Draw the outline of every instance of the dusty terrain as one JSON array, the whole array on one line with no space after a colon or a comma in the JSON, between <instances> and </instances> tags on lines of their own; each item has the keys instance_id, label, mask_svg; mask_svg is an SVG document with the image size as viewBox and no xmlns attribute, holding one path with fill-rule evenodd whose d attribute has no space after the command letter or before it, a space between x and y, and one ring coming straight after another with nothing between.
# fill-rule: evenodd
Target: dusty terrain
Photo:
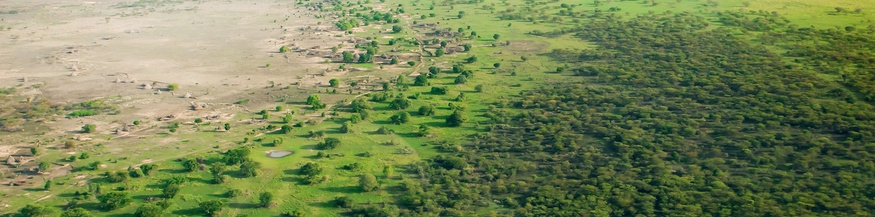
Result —
<instances>
[{"instance_id":1,"label":"dusty terrain","mask_svg":"<svg viewBox=\"0 0 875 217\"><path fill-rule=\"evenodd\" d=\"M296 82L306 86L329 80L327 76L307 76L307 74L325 71L321 56L307 56L305 52L278 53L278 48L283 45L302 48L327 47L339 44L343 37L334 37L342 32L320 31L330 26L318 26L319 20L314 18L306 8L296 8L295 2L261 1L168 1L164 0L116 1L23 1L5 1L0 7L3 29L0 33L0 87L34 87L25 92L38 98L47 98L55 102L76 103L86 100L103 98L118 104L123 112L106 120L58 120L54 128L60 133L77 129L85 122L97 121L114 122L129 122L133 120L147 120L188 110L191 102L214 103L230 103L240 99L238 95L252 89L264 88L274 82L287 85ZM170 83L179 83L179 90L170 92L163 89ZM189 92L192 98L182 98ZM144 88L146 83L154 89ZM106 131L112 127L101 127Z\"/></svg>"},{"instance_id":2,"label":"dusty terrain","mask_svg":"<svg viewBox=\"0 0 875 217\"><path fill-rule=\"evenodd\" d=\"M62 147L63 141L72 139L90 144L107 143L107 149L93 154L117 156L137 156L150 150L172 148L181 156L213 147L208 142L202 147L179 147L171 144L179 141L164 139L150 139L170 121L182 121L185 127L181 132L192 131L190 121L198 116L210 122L229 122L236 114L247 110L246 106L258 107L262 105L234 105L233 102L266 92L265 87L274 85L289 87L285 92L293 95L343 74L335 70L327 73L322 54L349 38L331 27L328 19L316 19L313 12L290 1L250 0L242 1L175 1L171 0L107 1L63 1L13 0L0 2L0 88L16 87L17 95L34 100L47 100L55 104L68 105L90 100L99 99L118 107L119 114L74 118L66 118L61 114L36 121L40 131L29 128L15 132L0 132L0 159L4 165L9 155L18 157L19 168L6 165L0 169L5 184L16 180L29 186L41 183L30 170L38 163L29 160L29 147L57 149ZM45 179L64 175L71 169L68 165L58 165ZM78 132L85 123L98 125L97 133L85 135ZM135 120L141 120L144 124L121 134L115 131L130 124ZM16 189L0 189L0 194L18 194ZM292 48L292 52L278 53L282 45ZM173 92L167 89L168 84L178 84L179 88ZM191 109L193 104L209 106L196 111ZM27 176L10 176L14 170ZM171 115L175 118L163 121L158 119ZM128 146L147 142L151 146Z\"/></svg>"}]
</instances>

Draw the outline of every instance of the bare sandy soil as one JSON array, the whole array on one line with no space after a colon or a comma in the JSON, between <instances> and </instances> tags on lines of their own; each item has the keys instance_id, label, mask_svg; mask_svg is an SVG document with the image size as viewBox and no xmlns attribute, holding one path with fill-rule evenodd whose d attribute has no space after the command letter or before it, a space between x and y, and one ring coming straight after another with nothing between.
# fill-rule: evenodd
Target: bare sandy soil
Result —
<instances>
[{"instance_id":1,"label":"bare sandy soil","mask_svg":"<svg viewBox=\"0 0 875 217\"><path fill-rule=\"evenodd\" d=\"M253 0L241 1L180 1L158 0L122 1L70 1L6 0L0 7L0 87L34 87L26 93L39 98L47 98L55 102L77 103L86 100L102 98L121 106L122 113L106 119L81 118L72 120L57 120L53 128L59 133L75 131L85 122L104 122L104 131L115 127L106 125L115 122L127 123L133 120L147 120L188 110L191 102L208 103L230 103L240 99L239 95L267 86L271 83L312 85L327 81L330 77L306 75L326 71L321 56L309 56L304 52L277 53L280 46L307 48L318 46L325 48L339 44L344 38L334 36L342 33L338 31L320 31L331 26L317 26L319 21L305 8L297 8L294 1ZM164 90L169 83L178 83L180 88L172 93ZM193 116L205 115L211 111L204 111ZM188 92L192 98L182 98ZM144 88L146 83L154 89Z\"/></svg>"}]
</instances>

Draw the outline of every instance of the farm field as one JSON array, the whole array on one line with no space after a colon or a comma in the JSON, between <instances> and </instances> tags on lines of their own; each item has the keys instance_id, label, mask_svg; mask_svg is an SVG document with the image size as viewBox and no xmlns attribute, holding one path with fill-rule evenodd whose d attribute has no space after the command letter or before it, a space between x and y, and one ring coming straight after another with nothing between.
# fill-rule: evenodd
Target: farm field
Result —
<instances>
[{"instance_id":1,"label":"farm field","mask_svg":"<svg viewBox=\"0 0 875 217\"><path fill-rule=\"evenodd\" d=\"M388 0L348 1L217 0L57 1L10 0L0 4L0 194L0 216L776 216L871 216L875 209L875 86L875 45L875 1L766 0L760 1L700 0L660 0L530 1L526 0L416 1Z\"/></svg>"}]
</instances>

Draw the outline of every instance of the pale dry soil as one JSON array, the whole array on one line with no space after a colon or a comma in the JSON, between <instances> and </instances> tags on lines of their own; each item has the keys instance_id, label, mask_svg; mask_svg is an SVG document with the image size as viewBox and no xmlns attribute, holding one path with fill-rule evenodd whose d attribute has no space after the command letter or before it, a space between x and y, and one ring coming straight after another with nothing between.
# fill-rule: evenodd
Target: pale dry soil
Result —
<instances>
[{"instance_id":1,"label":"pale dry soil","mask_svg":"<svg viewBox=\"0 0 875 217\"><path fill-rule=\"evenodd\" d=\"M17 87L21 94L62 104L71 104L94 99L101 99L119 106L120 114L77 118L54 117L46 120L48 131L36 135L32 132L3 133L0 137L0 160L50 137L50 147L60 146L63 140L83 136L77 131L86 123L97 124L99 133L84 136L107 143L109 154L132 155L140 151L149 151L149 147L114 147L154 141L158 145L178 142L172 139L161 139L155 135L167 122L157 121L159 117L174 115L176 120L187 121L197 117L216 116L215 123L233 121L234 115L260 105L237 106L232 103L273 84L291 87L288 93L303 93L302 89L324 84L333 77L344 75L335 71L322 74L328 68L323 57L302 52L278 53L280 46L305 49L316 47L325 50L350 38L331 28L329 19L314 19L313 12L298 6L292 1L257 0L193 1L150 0L132 1L2 0L0 4L0 88ZM139 119L145 123L138 130L125 134L115 134L113 130ZM206 144L201 147L177 148L180 155L211 147L217 144ZM207 108L197 111L191 110L191 103L208 104ZM179 89L171 92L164 89L171 83L179 84ZM15 193L3 185L0 193ZM191 131L189 125L183 125L181 132ZM7 172L11 170L4 162L0 163ZM142 155L144 159L158 156ZM154 89L144 88L146 83Z\"/></svg>"}]
</instances>

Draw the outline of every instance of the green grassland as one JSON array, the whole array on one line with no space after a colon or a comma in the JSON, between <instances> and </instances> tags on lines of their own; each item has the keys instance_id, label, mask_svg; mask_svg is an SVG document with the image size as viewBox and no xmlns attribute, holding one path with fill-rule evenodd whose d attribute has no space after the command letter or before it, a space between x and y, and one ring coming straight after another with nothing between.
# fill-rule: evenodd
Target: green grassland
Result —
<instances>
[{"instance_id":1,"label":"green grassland","mask_svg":"<svg viewBox=\"0 0 875 217\"><path fill-rule=\"evenodd\" d=\"M90 153L92 157L69 162L64 151L47 150L39 160L71 164L75 168L85 168L97 161L104 165L93 171L78 171L51 181L56 184L50 189L28 188L24 194L6 195L4 202L18 208L34 203L51 208L55 216L63 209L80 206L99 216L132 216L141 205L161 196L165 180L180 176L188 179L163 216L204 216L198 202L223 199L227 204L219 216L276 216L296 212L309 216L337 216L351 213L366 216L382 216L355 208L367 207L394 210L383 216L397 216L401 198L408 194L401 184L410 181L434 188L439 172L432 173L432 159L449 156L463 156L473 168L462 170L448 170L464 183L478 179L469 177L487 170L479 165L513 155L506 152L489 153L479 149L484 135L491 135L496 111L523 113L529 111L513 104L554 103L561 100L540 100L529 91L574 82L582 83L579 89L609 86L592 78L580 78L567 73L579 64L558 61L547 53L557 49L585 50L601 47L598 43L581 39L572 33L553 36L538 36L529 33L574 28L589 19L559 16L563 4L572 5L574 10L594 14L596 9L630 20L642 15L687 12L707 18L714 28L720 27L718 11L756 10L775 11L793 24L828 29L854 26L858 29L867 29L875 12L875 1L812 1L790 0L739 1L721 0L639 1L560 1L538 2L533 6L517 0L488 0L472 4L423 1L387 0L362 4L386 11L404 7L405 12L393 14L400 22L392 24L382 22L360 27L354 35L361 38L370 37L380 45L379 53L415 55L424 55L425 62L418 62L416 67L403 66L385 70L379 64L325 63L333 67L350 67L366 69L362 74L351 73L340 80L346 85L364 73L394 81L396 76L404 76L404 84L392 83L389 90L350 91L343 86L295 93L278 87L270 90L273 97L291 94L300 95L275 103L291 110L275 111L264 107L272 116L263 123L245 124L247 120L262 118L261 114L241 113L229 122L234 127L228 132L211 132L219 123L196 127L184 124L175 134L164 131L146 140L131 138L105 139L81 145L75 151ZM225 183L215 185L209 170L186 172L179 159L203 158L208 166L221 160L225 151L246 146L250 151L249 160L261 164L257 177L245 177L232 165L223 174L231 178ZM417 51L419 46L403 42L396 46L389 46L389 41L397 38L431 40L431 30L415 26L427 23L455 31L461 27L464 37L436 37L441 40L462 40L452 45L471 44L473 50L435 57ZM533 207L495 200L477 200L477 207L458 212L446 209L404 210L401 214L431 216L469 216L473 215L540 216L551 214L526 212ZM382 102L370 102L369 117L351 127L352 132L342 133L340 129L355 113L348 104L357 98L369 99L383 93L412 98L407 108L395 110L390 103L394 97ZM92 192L98 184L102 189L128 192L132 203L110 211L101 210L94 196L77 200L76 192ZM125 171L131 166L143 164L145 159L153 159L158 169L155 174L111 184L102 174L106 172ZM300 167L310 162L318 163L323 170L321 183L306 185L306 176L299 174ZM317 123L294 128L286 135L278 131L282 118L288 111L295 111L292 124L311 120ZM422 86L411 85L415 78L407 75L419 68L418 73L426 73L431 66L443 70ZM365 193L358 184L362 174L374 174L382 189ZM330 109L313 110L302 102L308 93L320 96ZM459 73L450 72L454 64L462 64L474 74L463 84L455 84ZM338 139L343 143L334 150L319 150L316 145L324 137ZM468 118L460 127L449 126L446 120L456 108ZM271 192L275 197L275 205L265 209L257 205L261 192ZM532 18L502 20L499 13L512 9ZM408 123L394 124L389 119L402 110L412 114ZM536 178L516 180L509 189L540 182L537 172L528 171ZM352 208L337 207L333 199L342 196L350 197L357 205ZM289 150L295 153L285 158L268 158L266 153L272 150ZM430 116L418 115L418 108L427 105L435 106L435 114ZM125 148L129 154L125 156L111 156L103 153L115 148ZM736 30L735 34L755 42L762 31L752 31L748 36ZM404 31L397 33L379 33L393 25L403 26ZM835 82L841 75L823 73L814 75ZM416 135L421 125L429 126L431 133L427 136ZM431 94L433 87L448 87L447 94ZM385 135L375 133L381 126L393 130L395 134ZM342 2L342 9L360 8L356 2ZM600 143L602 139L586 133L587 143ZM767 46L774 51L790 50L777 43ZM622 211L608 214L592 212L586 215L623 216ZM394 175L388 178L382 169L387 166L394 168ZM521 192L501 193L508 198L519 197L525 193ZM357 162L362 168L350 171L343 167ZM235 198L226 195L233 188L243 193ZM424 50L432 52L440 46L426 43ZM482 180L483 186L497 188L498 184ZM613 192L621 195L629 186L624 185ZM324 136L310 138L310 132L324 132ZM521 200L534 204L547 202L526 198ZM336 156L328 158L315 157L319 152ZM647 216L678 214L673 211L659 214L641 214ZM270 145L276 138L282 138L282 145ZM691 183L702 181L689 179L672 181ZM846 8L849 12L836 13L836 7ZM709 176L709 184L723 186ZM324 14L339 13L326 7ZM673 207L695 213L689 207ZM563 93L544 91L557 97ZM472 64L466 60L473 56L477 59ZM392 47L400 47L398 52L390 52ZM838 139L848 136L828 134ZM452 188L443 190L450 192L463 190ZM627 124L635 121L614 120ZM444 187L455 186L451 183L443 183ZM715 170L714 174L729 176ZM456 100L461 93L465 99ZM783 57L786 62L795 58ZM301 4L315 4L306 0Z\"/></svg>"}]
</instances>

